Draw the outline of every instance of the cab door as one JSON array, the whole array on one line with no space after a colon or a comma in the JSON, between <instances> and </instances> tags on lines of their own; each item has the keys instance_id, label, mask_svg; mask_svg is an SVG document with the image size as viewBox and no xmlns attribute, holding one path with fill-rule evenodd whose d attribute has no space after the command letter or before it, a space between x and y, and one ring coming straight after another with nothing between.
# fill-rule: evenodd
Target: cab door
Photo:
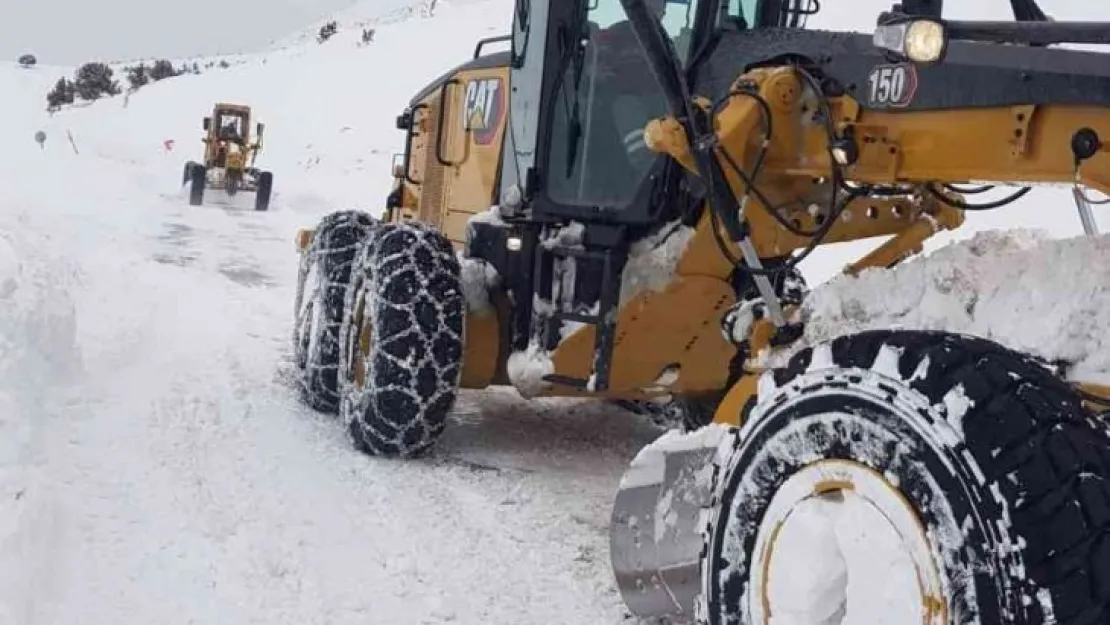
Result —
<instances>
[{"instance_id":1,"label":"cab door","mask_svg":"<svg viewBox=\"0 0 1110 625\"><path fill-rule=\"evenodd\" d=\"M502 149L509 107L509 83L508 54L503 53L477 59L466 68L460 71L447 83L441 104L444 116L433 156L437 165L444 167L443 178L444 189L441 230L456 246L465 243L467 221L474 215L488 210L495 201L496 187L498 183Z\"/></svg>"}]
</instances>

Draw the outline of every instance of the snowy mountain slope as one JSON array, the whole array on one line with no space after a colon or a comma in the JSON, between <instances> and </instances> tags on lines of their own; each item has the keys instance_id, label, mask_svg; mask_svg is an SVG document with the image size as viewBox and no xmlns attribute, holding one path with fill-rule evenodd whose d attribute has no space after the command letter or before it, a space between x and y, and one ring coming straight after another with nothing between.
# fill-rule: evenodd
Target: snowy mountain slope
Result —
<instances>
[{"instance_id":1,"label":"snowy mountain slope","mask_svg":"<svg viewBox=\"0 0 1110 625\"><path fill-rule=\"evenodd\" d=\"M441 3L436 0L380 0L376 2L356 2L317 21L306 28L300 29L275 41L273 49L283 49L290 46L304 44L316 38L321 26L330 21L335 21L340 34L348 31L360 34L362 28L376 28L386 27L415 18L424 18L433 15ZM449 4L456 7L461 5L485 2L487 0L453 0Z\"/></svg>"},{"instance_id":2,"label":"snowy mountain slope","mask_svg":"<svg viewBox=\"0 0 1110 625\"><path fill-rule=\"evenodd\" d=\"M0 349L0 625L186 623L618 623L625 614L610 578L606 531L616 484L635 452L660 432L616 409L558 401L522 402L509 390L467 394L432 458L411 462L377 461L353 451L336 423L302 407L287 384L295 263L292 233L336 207L380 208L388 187L389 157L404 141L392 121L416 89L470 54L476 39L502 33L508 27L509 0L440 1L435 18L383 23L372 46L359 48L353 27L328 40L245 57L242 66L152 84L127 100L116 98L46 117L41 98L57 75L0 66L0 91L8 95L0 136ZM241 100L256 106L269 140L259 164L276 172L274 210L264 214L216 203L189 208L179 187L182 162L199 156L200 120L215 100ZM371 19L380 6L368 1L351 10L351 20ZM50 135L43 151L31 139L39 127ZM1107 267L1104 250L1088 258L1094 267ZM1032 263L1044 244L1020 252ZM831 284L825 298L852 292ZM79 149L76 155L65 138L68 130ZM414 41L435 41L433 53Z\"/></svg>"},{"instance_id":3,"label":"snowy mountain slope","mask_svg":"<svg viewBox=\"0 0 1110 625\"><path fill-rule=\"evenodd\" d=\"M0 24L0 58L11 59L28 51L36 54L41 62L76 64L95 58L107 61L145 55L164 57L186 54L216 55L230 52L253 51L323 15L351 6L357 0L240 0L232 4L221 0L195 0L186 7L167 13L165 5L139 0L104 0L94 5L57 0L26 2L13 0L2 3L4 19ZM383 11L400 0L378 0L369 4L383 6Z\"/></svg>"},{"instance_id":4,"label":"snowy mountain slope","mask_svg":"<svg viewBox=\"0 0 1110 625\"><path fill-rule=\"evenodd\" d=\"M414 94L429 81L471 56L477 39L502 34L510 27L512 3L507 0L490 0L480 3L441 3L434 19L413 18L381 29L371 46L358 47L359 31L346 28L320 46L314 40L297 47L240 57L242 64L151 84L125 99L122 95L95 103L96 114L84 115L84 109L65 110L41 122L56 141L71 129L78 142L111 154L113 158L140 161L162 148L165 139L176 140L174 161L200 158L201 121L217 100L252 104L258 120L266 123L266 145L257 163L275 172L275 207L320 214L336 208L357 206L375 212L380 211L389 189L391 156L403 150L404 134L394 128L394 121ZM158 173L171 186L181 167L166 167L161 160L145 170ZM425 47L430 40L436 42L436 54L428 54Z\"/></svg>"}]
</instances>

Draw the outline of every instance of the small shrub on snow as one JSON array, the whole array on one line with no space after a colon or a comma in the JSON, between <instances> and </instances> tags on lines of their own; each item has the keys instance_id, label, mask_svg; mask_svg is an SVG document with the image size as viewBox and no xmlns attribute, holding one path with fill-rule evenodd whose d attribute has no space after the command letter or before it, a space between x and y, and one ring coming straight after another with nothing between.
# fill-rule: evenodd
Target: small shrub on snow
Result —
<instances>
[{"instance_id":1,"label":"small shrub on snow","mask_svg":"<svg viewBox=\"0 0 1110 625\"><path fill-rule=\"evenodd\" d=\"M153 81L158 81L188 73L200 74L199 65L195 62L190 65L184 64L179 68L175 68L170 61L162 59L154 62L153 66L147 66L141 62L137 65L126 67L124 70L130 86L129 91L133 92ZM209 62L205 67L212 67L215 63ZM225 62L222 67L227 67Z\"/></svg>"},{"instance_id":2,"label":"small shrub on snow","mask_svg":"<svg viewBox=\"0 0 1110 625\"><path fill-rule=\"evenodd\" d=\"M130 66L125 68L125 74L129 84L131 91L135 91L149 83L151 78L150 69L145 64L141 63L135 66Z\"/></svg>"},{"instance_id":3,"label":"small shrub on snow","mask_svg":"<svg viewBox=\"0 0 1110 625\"><path fill-rule=\"evenodd\" d=\"M58 109L64 105L71 104L75 101L76 87L74 83L63 77L59 79L52 90L47 95L48 110L53 111Z\"/></svg>"},{"instance_id":4,"label":"small shrub on snow","mask_svg":"<svg viewBox=\"0 0 1110 625\"><path fill-rule=\"evenodd\" d=\"M84 100L95 100L101 97L118 95L121 91L119 85L114 79L113 70L106 64L99 62L90 62L78 68L74 82L76 87L77 96Z\"/></svg>"},{"instance_id":5,"label":"small shrub on snow","mask_svg":"<svg viewBox=\"0 0 1110 625\"><path fill-rule=\"evenodd\" d=\"M336 34L338 30L337 22L333 20L328 22L321 27L318 33L318 42L322 44Z\"/></svg>"},{"instance_id":6,"label":"small shrub on snow","mask_svg":"<svg viewBox=\"0 0 1110 625\"><path fill-rule=\"evenodd\" d=\"M150 71L150 76L152 80L157 81L167 78L178 76L185 71L183 67L180 71L175 68L170 61L163 59L155 62Z\"/></svg>"},{"instance_id":7,"label":"small shrub on snow","mask_svg":"<svg viewBox=\"0 0 1110 625\"><path fill-rule=\"evenodd\" d=\"M19 64L23 67L31 67L37 64L37 58L32 54L25 54L20 56L18 60Z\"/></svg>"}]
</instances>

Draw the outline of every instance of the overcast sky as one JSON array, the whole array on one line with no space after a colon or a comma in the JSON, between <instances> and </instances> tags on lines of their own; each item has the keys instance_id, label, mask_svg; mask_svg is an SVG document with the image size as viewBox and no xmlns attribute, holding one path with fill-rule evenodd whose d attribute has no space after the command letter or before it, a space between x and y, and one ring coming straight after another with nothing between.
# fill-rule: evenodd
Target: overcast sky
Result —
<instances>
[{"instance_id":1,"label":"overcast sky","mask_svg":"<svg viewBox=\"0 0 1110 625\"><path fill-rule=\"evenodd\" d=\"M40 63L72 65L92 60L108 61L150 56L171 57L256 50L273 40L297 31L332 12L354 4L354 0L0 0L0 59L13 59L25 52L35 53ZM397 0L381 0L383 5L394 6Z\"/></svg>"}]
</instances>

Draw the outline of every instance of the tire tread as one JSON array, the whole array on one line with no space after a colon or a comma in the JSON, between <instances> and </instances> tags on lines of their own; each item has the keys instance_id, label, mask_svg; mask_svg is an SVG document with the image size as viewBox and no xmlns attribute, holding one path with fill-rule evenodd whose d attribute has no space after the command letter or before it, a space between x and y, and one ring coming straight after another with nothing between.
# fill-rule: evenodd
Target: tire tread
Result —
<instances>
[{"instance_id":1,"label":"tire tread","mask_svg":"<svg viewBox=\"0 0 1110 625\"><path fill-rule=\"evenodd\" d=\"M913 378L908 385L941 407L947 394L958 386L973 403L961 419L965 446L985 476L986 487L996 486L1007 504L1014 534L1026 541L1021 553L1029 584L1052 595L1052 614L1043 614L1037 601L1016 622L1073 625L1110 622L1110 429L1083 405L1081 396L1041 361L977 337L933 331L877 330L836 338L829 345L836 367L873 370L884 345L900 350L899 373L907 381L927 358L927 375ZM783 387L808 370L814 353L812 347L795 354L783 368L768 372L777 387ZM724 476L724 465L714 467L714 487ZM737 434L733 447L741 443Z\"/></svg>"}]
</instances>

